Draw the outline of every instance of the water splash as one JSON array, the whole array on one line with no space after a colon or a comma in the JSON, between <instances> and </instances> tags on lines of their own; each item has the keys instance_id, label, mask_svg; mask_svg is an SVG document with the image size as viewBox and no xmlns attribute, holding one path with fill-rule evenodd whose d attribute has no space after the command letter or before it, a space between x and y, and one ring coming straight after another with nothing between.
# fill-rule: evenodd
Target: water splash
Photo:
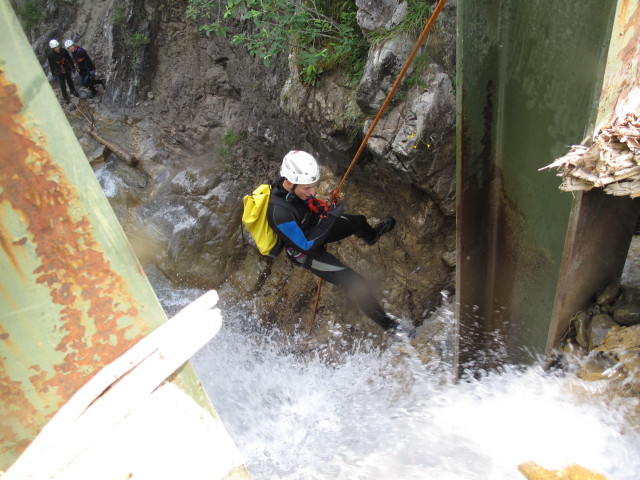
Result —
<instances>
[{"instance_id":1,"label":"water splash","mask_svg":"<svg viewBox=\"0 0 640 480\"><path fill-rule=\"evenodd\" d=\"M107 164L105 164L96 169L95 174L97 179L103 190L106 197L111 198L115 198L118 193L118 179L113 173L112 169L109 168Z\"/></svg>"},{"instance_id":2,"label":"water splash","mask_svg":"<svg viewBox=\"0 0 640 480\"><path fill-rule=\"evenodd\" d=\"M218 336L192 360L221 417L246 458L247 467L254 479L336 479L508 479L521 478L516 466L527 461L534 461L547 468L559 469L570 463L576 463L606 475L609 480L638 478L640 471L640 436L637 431L625 431L619 413L598 405L580 402L571 392L571 379L542 372L539 368L509 368L481 379L453 385L433 373L438 370L423 364L407 349L396 345L379 349L364 345L329 362L316 352L305 357L288 353L289 347L299 339L283 339L277 331L263 332L243 326L257 323L250 315L225 312L226 325Z\"/></svg>"},{"instance_id":3,"label":"water splash","mask_svg":"<svg viewBox=\"0 0 640 480\"><path fill-rule=\"evenodd\" d=\"M546 373L538 367L506 367L481 379L451 384L449 373L440 365L423 364L410 347L398 342L381 348L365 340L348 351L328 357L321 348L304 355L296 353L304 343L305 329L301 327L299 336L285 336L280 331L260 329L249 304L223 310L225 322L220 333L191 360L222 419L245 459L245 463L253 479L387 479L494 480L525 478L517 471L518 464L531 460L548 469L559 469L573 462L606 476L610 480L627 480L640 478L640 432L625 425L624 410L635 407L633 399L619 399L615 408L582 399L572 392L580 382L570 375ZM451 311L439 314L451 318Z\"/></svg>"}]
</instances>

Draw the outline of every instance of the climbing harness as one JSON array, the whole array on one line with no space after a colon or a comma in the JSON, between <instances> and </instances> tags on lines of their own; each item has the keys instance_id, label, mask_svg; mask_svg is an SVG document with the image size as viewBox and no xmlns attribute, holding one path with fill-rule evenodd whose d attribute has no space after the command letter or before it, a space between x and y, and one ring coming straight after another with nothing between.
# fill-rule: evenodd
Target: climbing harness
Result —
<instances>
[{"instance_id":1,"label":"climbing harness","mask_svg":"<svg viewBox=\"0 0 640 480\"><path fill-rule=\"evenodd\" d=\"M410 54L390 90L386 98L373 121L359 148L342 178L338 186L332 193L329 203L335 205L339 199L339 192L362 152L389 103L426 38L433 24L446 3L446 0L440 0L436 6L420 36L416 42ZM318 283L316 300L313 311L311 325L308 333L304 351L306 353L315 322L323 281L321 278Z\"/></svg>"}]
</instances>

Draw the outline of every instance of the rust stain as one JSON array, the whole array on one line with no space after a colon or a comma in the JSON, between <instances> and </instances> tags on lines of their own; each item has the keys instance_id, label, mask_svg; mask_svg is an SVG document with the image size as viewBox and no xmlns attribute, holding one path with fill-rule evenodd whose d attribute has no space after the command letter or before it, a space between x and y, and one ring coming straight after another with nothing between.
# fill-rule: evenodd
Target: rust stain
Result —
<instances>
[{"instance_id":1,"label":"rust stain","mask_svg":"<svg viewBox=\"0 0 640 480\"><path fill-rule=\"evenodd\" d=\"M85 216L76 213L79 199L64 172L41 145L45 137L41 132L28 128L26 119L21 115L22 105L16 86L7 80L0 69L0 202L7 202L22 219L41 264L33 271L36 283L48 287L51 301L61 307L59 320L55 322L62 337L54 349L63 353L63 360L49 368L32 367L37 373L29 378L38 393L50 405L61 407L99 369L112 361L133 345L142 335L130 331L131 326L122 327L121 319L128 318L132 322L139 321L136 303L127 290L126 281L112 269L96 241L91 223ZM20 425L36 434L43 421L34 427L32 419L42 419L43 412L37 412L33 404L27 399L21 381L0 376L0 394L3 406L3 425ZM11 243L5 234L0 234L0 243L16 269L20 264L13 250L27 243L26 238ZM9 439L14 445L25 446L25 442L3 429L0 433L4 445ZM4 367L5 358L0 358L0 367Z\"/></svg>"},{"instance_id":2,"label":"rust stain","mask_svg":"<svg viewBox=\"0 0 640 480\"><path fill-rule=\"evenodd\" d=\"M17 431L21 429L28 429L33 428L32 419L38 417L38 411L34 406L26 397L23 388L22 382L12 379L4 373L7 372L6 365L7 358L0 356L0 372L3 372L0 376L0 397L2 400L2 421L0 421L0 447L2 452L6 452L11 448L21 451L29 444L22 444L23 438L19 438Z\"/></svg>"},{"instance_id":3,"label":"rust stain","mask_svg":"<svg viewBox=\"0 0 640 480\"><path fill-rule=\"evenodd\" d=\"M632 59L637 58L638 46L638 40L640 28L640 4L637 3L637 0L633 0L635 8L631 14L627 13L630 7L629 0L622 3L616 22L624 22L624 25L615 25L613 32L619 31L621 36L626 37L626 45L621 49L618 55L618 59L622 65L628 68Z\"/></svg>"},{"instance_id":4,"label":"rust stain","mask_svg":"<svg viewBox=\"0 0 640 480\"><path fill-rule=\"evenodd\" d=\"M619 2L619 6L613 26L610 47L613 52L608 60L606 77L602 88L601 101L601 108L604 116L601 120L599 126L613 123L617 117L630 112L626 110L618 110L624 105L632 91L637 88L638 66L638 59L640 55L640 4L635 0L625 0Z\"/></svg>"},{"instance_id":5,"label":"rust stain","mask_svg":"<svg viewBox=\"0 0 640 480\"><path fill-rule=\"evenodd\" d=\"M21 278L26 279L25 275L21 268L12 248L11 247L12 243L2 228L2 224L0 224L0 246L4 251L13 267L19 274ZM13 243L15 246L15 241Z\"/></svg>"}]
</instances>

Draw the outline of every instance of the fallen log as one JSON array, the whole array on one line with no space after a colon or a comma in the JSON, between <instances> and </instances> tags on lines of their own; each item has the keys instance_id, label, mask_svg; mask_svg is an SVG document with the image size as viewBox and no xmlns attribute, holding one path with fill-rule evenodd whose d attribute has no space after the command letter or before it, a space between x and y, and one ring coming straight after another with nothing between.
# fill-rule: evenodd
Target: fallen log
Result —
<instances>
[{"instance_id":1,"label":"fallen log","mask_svg":"<svg viewBox=\"0 0 640 480\"><path fill-rule=\"evenodd\" d=\"M132 154L119 145L114 142L107 140L103 137L93 128L87 130L88 132L93 138L106 147L119 158L132 167L135 167L138 163L138 159Z\"/></svg>"}]
</instances>

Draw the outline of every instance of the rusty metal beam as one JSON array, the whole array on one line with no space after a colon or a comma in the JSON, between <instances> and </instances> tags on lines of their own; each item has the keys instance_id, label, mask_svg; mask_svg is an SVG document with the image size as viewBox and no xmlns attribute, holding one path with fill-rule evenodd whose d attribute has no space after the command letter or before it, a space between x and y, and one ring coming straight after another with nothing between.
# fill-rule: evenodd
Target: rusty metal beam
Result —
<instances>
[{"instance_id":1,"label":"rusty metal beam","mask_svg":"<svg viewBox=\"0 0 640 480\"><path fill-rule=\"evenodd\" d=\"M565 152L568 145L581 142L595 121L595 105L602 81L602 74L615 6L615 0L567 0L560 2L549 0L463 0L458 3L457 95L458 103L457 202L457 315L459 331L457 357L460 368L488 368L508 362L531 361L531 354L544 353L571 205L571 197L558 191L558 178L537 171Z\"/></svg>"},{"instance_id":2,"label":"rusty metal beam","mask_svg":"<svg viewBox=\"0 0 640 480\"><path fill-rule=\"evenodd\" d=\"M0 46L0 265L2 270L0 280L0 470L5 470L26 447L55 412L102 367L117 358L137 341L165 321L166 317L109 204L7 0L0 0L0 29L3 33ZM176 381L212 411L207 397L191 369L185 367Z\"/></svg>"},{"instance_id":3,"label":"rusty metal beam","mask_svg":"<svg viewBox=\"0 0 640 480\"><path fill-rule=\"evenodd\" d=\"M565 246L546 347L548 352L556 346L567 330L569 320L591 300L597 292L611 282L619 279L622 273L640 208L638 201L625 197L612 197L597 189L586 193L577 194L573 202ZM610 38L603 83L597 110L597 117L594 135L603 127L612 124L616 118L623 118L627 113L640 112L640 4L635 0L619 0Z\"/></svg>"}]
</instances>

